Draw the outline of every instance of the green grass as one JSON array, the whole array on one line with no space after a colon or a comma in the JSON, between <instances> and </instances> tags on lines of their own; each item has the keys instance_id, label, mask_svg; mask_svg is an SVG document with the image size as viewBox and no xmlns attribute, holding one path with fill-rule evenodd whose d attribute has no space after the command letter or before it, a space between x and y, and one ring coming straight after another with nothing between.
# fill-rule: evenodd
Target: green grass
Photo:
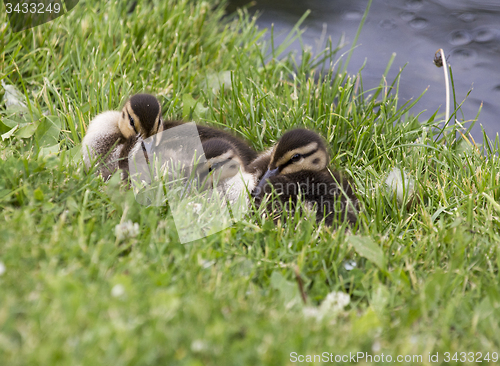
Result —
<instances>
[{"instance_id":1,"label":"green grass","mask_svg":"<svg viewBox=\"0 0 500 366\"><path fill-rule=\"evenodd\" d=\"M27 108L13 109L0 105L0 134L6 134L0 146L0 261L6 268L0 279L0 365L291 365L291 353L315 355L325 352L341 355L358 352L391 355L422 355L426 365L429 353L438 355L441 364L446 352L490 352L500 352L499 305L500 178L499 143L487 140L478 148L464 140L453 142L455 124L441 131L438 115L424 121L417 116L426 107L416 103L402 105L397 98L398 81L365 91L360 74L346 75L334 45L316 58L305 50L299 55L285 55L282 48L268 44L245 11L223 19L223 8L207 2L140 1L131 15L125 1L82 1L72 12L48 24L13 35L7 25L0 26L0 79L25 93ZM356 232L336 231L300 216L275 227L272 221L254 217L227 230L182 246L167 207L142 207L116 178L107 183L84 172L77 152L87 124L100 111L119 108L130 94L146 90L160 96L165 117L191 119L231 129L260 151L272 145L286 130L300 125L317 130L326 138L331 149L331 165L346 172L357 184L363 207ZM384 185L386 175L397 166L415 179L415 198L400 205ZM350 295L349 305L327 311L323 318L311 316L331 291ZM129 220L140 225L139 235L119 242L115 235L115 225ZM5 11L1 11L0 24L7 22ZM307 301L303 305L299 282ZM226 81L220 89L218 79Z\"/></svg>"}]
</instances>

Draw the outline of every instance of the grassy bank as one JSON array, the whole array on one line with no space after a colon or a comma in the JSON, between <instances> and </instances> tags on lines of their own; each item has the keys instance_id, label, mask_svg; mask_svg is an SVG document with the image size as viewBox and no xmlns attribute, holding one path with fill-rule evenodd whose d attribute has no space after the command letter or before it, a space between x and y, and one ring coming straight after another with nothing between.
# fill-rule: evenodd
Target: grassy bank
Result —
<instances>
[{"instance_id":1,"label":"grassy bank","mask_svg":"<svg viewBox=\"0 0 500 366\"><path fill-rule=\"evenodd\" d=\"M429 364L429 353L444 361L446 352L467 352L465 359L494 358L493 352L500 352L499 228L500 164L497 157L499 144L486 143L480 149L464 140L454 144L451 133L443 133L438 119L418 120L418 114L425 106L399 103L396 82L373 90L364 90L361 75L346 75L333 46L315 59L306 51L299 55L282 55L283 47L270 48L245 12L223 19L223 9L207 2L139 1L134 10L123 1L82 2L67 15L45 25L12 35L4 11L0 14L0 79L24 93L26 107L0 106L0 264L0 365L291 365L293 351L300 355L367 353L371 355L422 355L422 363ZM89 121L102 110L119 108L130 94L146 90L159 96L166 117L192 119L227 128L247 139L260 151L272 145L287 129L300 126L314 129L324 135L331 149L331 165L344 171L357 183L363 208L357 232L333 231L303 217L277 227L270 221L254 217L230 229L192 243L180 245L171 215L165 207L143 207L115 178L107 183L84 172L78 156L79 144ZM397 166L415 181L415 197L400 203L384 184L387 173ZM119 241L114 227L129 220L139 225L139 234Z\"/></svg>"}]
</instances>

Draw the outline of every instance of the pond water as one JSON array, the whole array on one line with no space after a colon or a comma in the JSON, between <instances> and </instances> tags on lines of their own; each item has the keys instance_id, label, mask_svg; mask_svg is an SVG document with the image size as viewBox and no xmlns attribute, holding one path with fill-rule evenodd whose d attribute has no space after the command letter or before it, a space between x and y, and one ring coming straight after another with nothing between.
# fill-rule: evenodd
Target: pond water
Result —
<instances>
[{"instance_id":1,"label":"pond water","mask_svg":"<svg viewBox=\"0 0 500 366\"><path fill-rule=\"evenodd\" d=\"M440 114L445 112L445 91L443 69L433 65L434 53L441 47L449 57L449 61L453 72L457 102L463 101L469 89L473 89L462 108L465 120L472 120L476 115L481 104L483 109L471 133L477 142L482 142L481 124L490 139L494 139L500 128L500 0L373 0L368 17L359 38L348 68L348 73L355 74L366 60L366 65L362 73L365 90L377 86L392 54L397 53L387 80L392 81L401 67L406 66L402 74L400 85L400 97L403 102L417 97L429 86L428 90L413 110L414 114L426 109L421 118L427 118L439 108ZM276 45L307 10L312 10L302 27L306 29L302 37L303 43L310 46L315 51L325 46L321 42L322 36L331 37L334 46L344 33L348 44L346 51L352 43L367 4L368 0L256 0L249 11L257 11L261 14L257 22L259 28L270 28L274 23L275 34L283 34L275 39ZM248 0L230 0L230 9L248 4ZM298 50L301 44L297 41L292 47Z\"/></svg>"}]
</instances>

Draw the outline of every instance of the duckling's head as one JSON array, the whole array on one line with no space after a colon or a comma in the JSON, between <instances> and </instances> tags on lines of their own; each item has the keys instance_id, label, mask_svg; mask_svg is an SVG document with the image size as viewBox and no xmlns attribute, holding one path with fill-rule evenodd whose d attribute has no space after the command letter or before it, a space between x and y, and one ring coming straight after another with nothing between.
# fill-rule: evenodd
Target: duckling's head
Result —
<instances>
[{"instance_id":1,"label":"duckling's head","mask_svg":"<svg viewBox=\"0 0 500 366\"><path fill-rule=\"evenodd\" d=\"M304 129L295 129L284 134L275 146L271 153L270 162L267 170L257 186L262 188L268 178L281 174L283 175L303 171L319 171L325 169L328 163L328 153L324 142L320 135L312 131Z\"/></svg>"},{"instance_id":2,"label":"duckling's head","mask_svg":"<svg viewBox=\"0 0 500 366\"><path fill-rule=\"evenodd\" d=\"M160 103L155 96L148 94L135 94L128 100L123 108L118 124L121 132L126 139L138 135L145 139L157 133L161 122L161 107Z\"/></svg>"},{"instance_id":3,"label":"duckling's head","mask_svg":"<svg viewBox=\"0 0 500 366\"><path fill-rule=\"evenodd\" d=\"M309 170L318 171L326 168L328 161L328 154L322 138L316 133L312 131L304 129L295 129L284 134L275 147L272 152L269 167L270 171L276 170L276 174L287 174L305 170Z\"/></svg>"},{"instance_id":4,"label":"duckling's head","mask_svg":"<svg viewBox=\"0 0 500 366\"><path fill-rule=\"evenodd\" d=\"M217 138L212 138L202 143L206 161L205 163L198 167L197 172L200 182L205 182L205 184L212 185L214 181L219 182L232 178L238 173L240 168L243 164L242 160L238 153L236 148L229 142L223 139Z\"/></svg>"}]
</instances>

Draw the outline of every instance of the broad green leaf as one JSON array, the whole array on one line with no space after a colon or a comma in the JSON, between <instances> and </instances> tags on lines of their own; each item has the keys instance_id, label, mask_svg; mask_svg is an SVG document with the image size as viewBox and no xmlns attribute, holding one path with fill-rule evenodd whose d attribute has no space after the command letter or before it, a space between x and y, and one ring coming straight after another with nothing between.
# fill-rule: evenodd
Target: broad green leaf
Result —
<instances>
[{"instance_id":1,"label":"broad green leaf","mask_svg":"<svg viewBox=\"0 0 500 366\"><path fill-rule=\"evenodd\" d=\"M13 127L19 124L25 124L30 123L33 121L30 115L29 111L27 107L16 105L8 107L2 114L6 116L2 120L3 124L9 127Z\"/></svg>"},{"instance_id":2,"label":"broad green leaf","mask_svg":"<svg viewBox=\"0 0 500 366\"><path fill-rule=\"evenodd\" d=\"M5 91L5 93L2 100L7 108L13 106L19 106L26 107L26 99L23 93L18 90L14 85L5 84L4 80L2 80L1 84Z\"/></svg>"},{"instance_id":3,"label":"broad green leaf","mask_svg":"<svg viewBox=\"0 0 500 366\"><path fill-rule=\"evenodd\" d=\"M385 269L386 265L386 260L384 254L382 250L370 237L364 236L352 236L348 238L348 242L352 245L357 253L371 262L377 265L381 269Z\"/></svg>"},{"instance_id":4,"label":"broad green leaf","mask_svg":"<svg viewBox=\"0 0 500 366\"><path fill-rule=\"evenodd\" d=\"M59 136L61 129L61 123L60 119L56 116L46 116L41 122L38 127L36 131L35 136L40 147L53 146L59 142Z\"/></svg>"},{"instance_id":5,"label":"broad green leaf","mask_svg":"<svg viewBox=\"0 0 500 366\"><path fill-rule=\"evenodd\" d=\"M27 107L18 105L12 105L5 110L2 114L6 116L2 120L2 125L11 129L2 136L3 140L15 136L21 138L27 138L32 137L39 125L40 113L35 109L31 115Z\"/></svg>"},{"instance_id":6,"label":"broad green leaf","mask_svg":"<svg viewBox=\"0 0 500 366\"><path fill-rule=\"evenodd\" d=\"M60 148L59 144L56 144L51 146L45 147L43 147L40 149L39 156L45 157L50 155L54 155L59 153L59 148Z\"/></svg>"},{"instance_id":7,"label":"broad green leaf","mask_svg":"<svg viewBox=\"0 0 500 366\"><path fill-rule=\"evenodd\" d=\"M190 94L184 94L182 98L183 106L183 118L186 120L195 119L193 120L198 120L205 117L209 107L205 107L191 96Z\"/></svg>"},{"instance_id":8,"label":"broad green leaf","mask_svg":"<svg viewBox=\"0 0 500 366\"><path fill-rule=\"evenodd\" d=\"M0 117L0 135L5 133L11 130L12 128L7 126L7 125L4 124L2 119Z\"/></svg>"},{"instance_id":9,"label":"broad green leaf","mask_svg":"<svg viewBox=\"0 0 500 366\"><path fill-rule=\"evenodd\" d=\"M189 94L185 94L182 96L183 110L183 117L186 121L190 118L191 110L196 104L196 100Z\"/></svg>"},{"instance_id":10,"label":"broad green leaf","mask_svg":"<svg viewBox=\"0 0 500 366\"><path fill-rule=\"evenodd\" d=\"M34 123L27 124L21 127L20 127L18 131L16 131L15 136L21 138L28 138L32 136L33 136L39 125L40 124L36 122L32 122Z\"/></svg>"}]
</instances>

